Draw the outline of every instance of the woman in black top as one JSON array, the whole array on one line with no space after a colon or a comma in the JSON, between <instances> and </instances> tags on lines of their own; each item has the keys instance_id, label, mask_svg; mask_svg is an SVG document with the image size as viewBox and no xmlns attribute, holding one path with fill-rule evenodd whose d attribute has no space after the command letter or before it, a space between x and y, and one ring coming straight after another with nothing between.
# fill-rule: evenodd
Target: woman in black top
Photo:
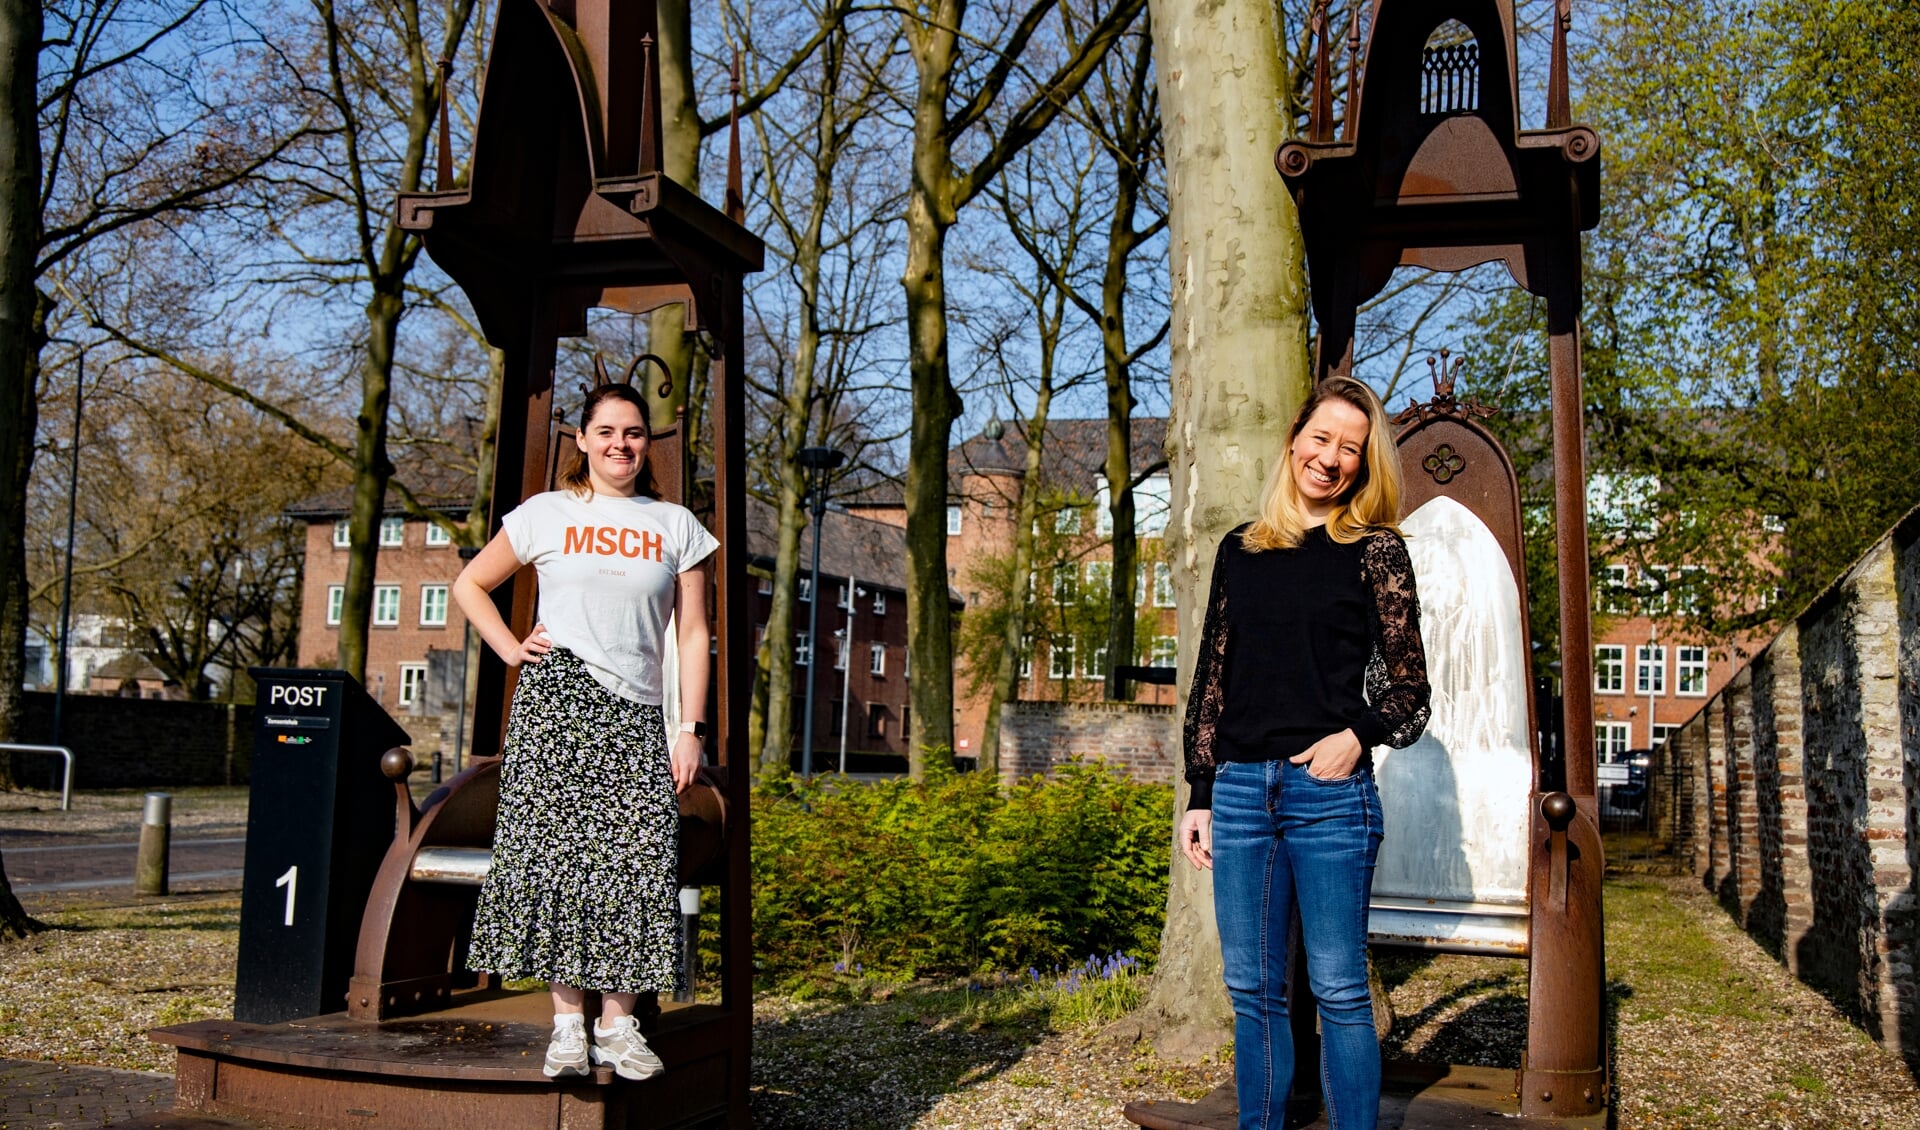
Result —
<instances>
[{"instance_id":1,"label":"woman in black top","mask_svg":"<svg viewBox=\"0 0 1920 1130\"><path fill-rule=\"evenodd\" d=\"M1296 909L1301 919L1309 978L1321 1019L1323 1093L1334 1130L1371 1130L1377 1122L1381 1066L1366 973L1367 901L1383 825L1372 773L1371 748L1408 746L1426 726L1429 696L1412 565L1396 527L1401 486L1397 454L1381 403L1368 387L1348 377L1322 382L1303 405L1261 498L1259 519L1230 532L1219 548L1185 723L1186 776L1193 792L1177 840L1193 865L1215 870L1214 895L1228 988L1235 1012L1236 1085L1242 1130L1280 1130L1295 1065L1285 995L1289 921Z\"/></svg>"}]
</instances>

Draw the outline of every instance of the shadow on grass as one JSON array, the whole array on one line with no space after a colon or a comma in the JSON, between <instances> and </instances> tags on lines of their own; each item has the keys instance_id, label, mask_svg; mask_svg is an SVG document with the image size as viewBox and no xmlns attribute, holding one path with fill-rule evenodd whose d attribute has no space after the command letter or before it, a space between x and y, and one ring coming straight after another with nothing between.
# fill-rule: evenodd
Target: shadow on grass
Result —
<instances>
[{"instance_id":1,"label":"shadow on grass","mask_svg":"<svg viewBox=\"0 0 1920 1130\"><path fill-rule=\"evenodd\" d=\"M786 1016L763 1015L755 1024L752 1109L756 1128L889 1128L908 1125L932 1109L945 1096L1008 1072L1030 1049L1052 1034L1047 1010L1016 986L972 988L964 983L846 988L786 1005Z\"/></svg>"}]
</instances>

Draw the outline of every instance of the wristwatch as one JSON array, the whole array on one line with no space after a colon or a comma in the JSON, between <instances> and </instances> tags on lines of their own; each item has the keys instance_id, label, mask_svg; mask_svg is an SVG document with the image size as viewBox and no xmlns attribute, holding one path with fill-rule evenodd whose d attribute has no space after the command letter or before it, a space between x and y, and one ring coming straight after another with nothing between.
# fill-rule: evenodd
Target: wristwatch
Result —
<instances>
[{"instance_id":1,"label":"wristwatch","mask_svg":"<svg viewBox=\"0 0 1920 1130\"><path fill-rule=\"evenodd\" d=\"M680 733L690 733L703 741L708 735L708 725L703 721L682 721L678 728Z\"/></svg>"}]
</instances>

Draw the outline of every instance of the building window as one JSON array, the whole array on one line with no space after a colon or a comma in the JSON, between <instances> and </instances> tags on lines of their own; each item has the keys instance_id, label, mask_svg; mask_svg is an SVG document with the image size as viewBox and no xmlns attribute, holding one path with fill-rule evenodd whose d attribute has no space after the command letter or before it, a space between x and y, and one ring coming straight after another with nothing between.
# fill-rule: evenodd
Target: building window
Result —
<instances>
[{"instance_id":1,"label":"building window","mask_svg":"<svg viewBox=\"0 0 1920 1130\"><path fill-rule=\"evenodd\" d=\"M1625 651L1624 645L1600 645L1595 648L1594 669L1594 689L1596 693L1624 693L1624 681Z\"/></svg>"},{"instance_id":2,"label":"building window","mask_svg":"<svg viewBox=\"0 0 1920 1130\"><path fill-rule=\"evenodd\" d=\"M1113 533L1113 519L1111 509L1111 494L1108 483L1104 475L1096 476L1096 485L1094 505L1096 534L1101 537L1111 537Z\"/></svg>"},{"instance_id":3,"label":"building window","mask_svg":"<svg viewBox=\"0 0 1920 1130\"><path fill-rule=\"evenodd\" d=\"M449 585L423 585L421 591L420 622L422 626L444 626L447 622Z\"/></svg>"},{"instance_id":4,"label":"building window","mask_svg":"<svg viewBox=\"0 0 1920 1130\"><path fill-rule=\"evenodd\" d=\"M1097 599L1104 597L1110 601L1112 588L1112 563L1108 561L1093 561L1086 564L1086 578L1089 594Z\"/></svg>"},{"instance_id":5,"label":"building window","mask_svg":"<svg viewBox=\"0 0 1920 1130\"><path fill-rule=\"evenodd\" d=\"M948 536L958 536L962 529L962 506L955 504L950 504L947 508L946 532Z\"/></svg>"},{"instance_id":6,"label":"building window","mask_svg":"<svg viewBox=\"0 0 1920 1130\"><path fill-rule=\"evenodd\" d=\"M1685 696L1704 697L1707 693L1709 659L1708 648L1683 646L1677 649L1676 662L1677 694Z\"/></svg>"},{"instance_id":7,"label":"building window","mask_svg":"<svg viewBox=\"0 0 1920 1130\"><path fill-rule=\"evenodd\" d=\"M1622 563L1605 566L1601 576L1601 589L1597 603L1602 612L1613 615L1624 615L1630 612L1632 604L1629 583L1628 567Z\"/></svg>"},{"instance_id":8,"label":"building window","mask_svg":"<svg viewBox=\"0 0 1920 1130\"><path fill-rule=\"evenodd\" d=\"M848 612L853 612L849 587L848 585L843 583L839 587L839 593L837 603L837 607Z\"/></svg>"},{"instance_id":9,"label":"building window","mask_svg":"<svg viewBox=\"0 0 1920 1130\"><path fill-rule=\"evenodd\" d=\"M1672 609L1672 594L1669 568L1658 566L1648 566L1643 573L1644 609L1648 615L1665 615Z\"/></svg>"},{"instance_id":10,"label":"building window","mask_svg":"<svg viewBox=\"0 0 1920 1130\"><path fill-rule=\"evenodd\" d=\"M848 662L848 654L850 650L850 643L844 632L836 632L834 649L835 653L834 670L846 670Z\"/></svg>"},{"instance_id":11,"label":"building window","mask_svg":"<svg viewBox=\"0 0 1920 1130\"><path fill-rule=\"evenodd\" d=\"M870 674L876 676L884 676L886 667L886 646L881 643L870 644Z\"/></svg>"},{"instance_id":12,"label":"building window","mask_svg":"<svg viewBox=\"0 0 1920 1130\"><path fill-rule=\"evenodd\" d=\"M399 622L401 590L399 585L381 585L375 587L373 615L373 624L381 626L396 626Z\"/></svg>"},{"instance_id":13,"label":"building window","mask_svg":"<svg viewBox=\"0 0 1920 1130\"><path fill-rule=\"evenodd\" d=\"M1083 678L1089 680L1099 680L1105 678L1107 671L1109 649L1103 644L1093 652L1082 674Z\"/></svg>"},{"instance_id":14,"label":"building window","mask_svg":"<svg viewBox=\"0 0 1920 1130\"><path fill-rule=\"evenodd\" d=\"M1596 751L1599 761L1604 764L1623 760L1629 747L1630 739L1630 724L1623 722L1600 722L1595 725L1596 737Z\"/></svg>"},{"instance_id":15,"label":"building window","mask_svg":"<svg viewBox=\"0 0 1920 1130\"><path fill-rule=\"evenodd\" d=\"M1074 653L1072 640L1057 640L1050 643L1050 678L1064 680L1072 677L1074 670Z\"/></svg>"},{"instance_id":16,"label":"building window","mask_svg":"<svg viewBox=\"0 0 1920 1130\"><path fill-rule=\"evenodd\" d=\"M1156 636L1152 642L1149 660L1151 665L1163 667L1177 667L1177 642L1174 636Z\"/></svg>"},{"instance_id":17,"label":"building window","mask_svg":"<svg viewBox=\"0 0 1920 1130\"><path fill-rule=\"evenodd\" d=\"M1636 650L1636 692L1642 694L1665 694L1665 647L1641 645Z\"/></svg>"},{"instance_id":18,"label":"building window","mask_svg":"<svg viewBox=\"0 0 1920 1130\"><path fill-rule=\"evenodd\" d=\"M885 615L887 610L887 605L886 594L883 592L875 592L873 596L872 610L875 615Z\"/></svg>"},{"instance_id":19,"label":"building window","mask_svg":"<svg viewBox=\"0 0 1920 1130\"><path fill-rule=\"evenodd\" d=\"M398 705L402 707L408 707L425 702L428 667L425 663L400 663L399 668L400 681Z\"/></svg>"},{"instance_id":20,"label":"building window","mask_svg":"<svg viewBox=\"0 0 1920 1130\"><path fill-rule=\"evenodd\" d=\"M1078 535L1081 531L1081 515L1078 507L1070 505L1064 507L1056 513L1054 527L1055 533L1066 535Z\"/></svg>"},{"instance_id":21,"label":"building window","mask_svg":"<svg viewBox=\"0 0 1920 1130\"><path fill-rule=\"evenodd\" d=\"M1078 564L1056 566L1053 572L1053 595L1055 603L1063 606L1076 602L1078 593L1079 571Z\"/></svg>"},{"instance_id":22,"label":"building window","mask_svg":"<svg viewBox=\"0 0 1920 1130\"><path fill-rule=\"evenodd\" d=\"M1160 608L1171 608L1175 606L1173 576L1170 562L1156 562L1153 566L1153 586L1152 590L1154 606Z\"/></svg>"},{"instance_id":23,"label":"building window","mask_svg":"<svg viewBox=\"0 0 1920 1130\"><path fill-rule=\"evenodd\" d=\"M1707 608L1707 576L1705 568L1700 566L1683 566L1680 570L1678 584L1677 605L1682 615L1696 617L1705 615Z\"/></svg>"},{"instance_id":24,"label":"building window","mask_svg":"<svg viewBox=\"0 0 1920 1130\"><path fill-rule=\"evenodd\" d=\"M351 543L350 524L349 519L338 519L333 524L332 543L333 547L349 547Z\"/></svg>"},{"instance_id":25,"label":"building window","mask_svg":"<svg viewBox=\"0 0 1920 1130\"><path fill-rule=\"evenodd\" d=\"M336 626L341 623L344 597L344 585L329 585L327 591L327 601L326 624L330 626Z\"/></svg>"},{"instance_id":26,"label":"building window","mask_svg":"<svg viewBox=\"0 0 1920 1130\"><path fill-rule=\"evenodd\" d=\"M379 536L379 544L383 547L396 547L404 544L404 537L405 519L401 517L388 517L382 519Z\"/></svg>"},{"instance_id":27,"label":"building window","mask_svg":"<svg viewBox=\"0 0 1920 1130\"><path fill-rule=\"evenodd\" d=\"M805 666L811 666L811 647L809 633L805 631L796 632L794 653L796 665Z\"/></svg>"},{"instance_id":28,"label":"building window","mask_svg":"<svg viewBox=\"0 0 1920 1130\"><path fill-rule=\"evenodd\" d=\"M771 595L773 591L773 579L771 574L757 576L757 592L761 595Z\"/></svg>"},{"instance_id":29,"label":"building window","mask_svg":"<svg viewBox=\"0 0 1920 1130\"><path fill-rule=\"evenodd\" d=\"M884 739L887 735L886 719L887 715L886 707L882 704L872 703L868 705L867 737L877 739Z\"/></svg>"},{"instance_id":30,"label":"building window","mask_svg":"<svg viewBox=\"0 0 1920 1130\"><path fill-rule=\"evenodd\" d=\"M1029 636L1022 639L1021 644L1019 674L1020 678L1031 678L1033 674L1033 639Z\"/></svg>"},{"instance_id":31,"label":"building window","mask_svg":"<svg viewBox=\"0 0 1920 1130\"><path fill-rule=\"evenodd\" d=\"M1657 748L1666 743L1671 736L1679 731L1682 727L1678 724L1657 723L1652 726L1652 738L1650 744L1653 748Z\"/></svg>"},{"instance_id":32,"label":"building window","mask_svg":"<svg viewBox=\"0 0 1920 1130\"><path fill-rule=\"evenodd\" d=\"M797 577L797 596L799 600L810 602L812 598L812 579L810 575Z\"/></svg>"},{"instance_id":33,"label":"building window","mask_svg":"<svg viewBox=\"0 0 1920 1130\"><path fill-rule=\"evenodd\" d=\"M452 542L451 533L447 528L435 522L427 522L425 529L425 546L438 548L450 546Z\"/></svg>"},{"instance_id":34,"label":"building window","mask_svg":"<svg viewBox=\"0 0 1920 1130\"><path fill-rule=\"evenodd\" d=\"M1170 477L1165 474L1155 474L1146 479L1134 492L1134 501L1136 514L1136 533L1142 537L1159 537L1163 535L1168 524L1171 512L1170 497Z\"/></svg>"}]
</instances>

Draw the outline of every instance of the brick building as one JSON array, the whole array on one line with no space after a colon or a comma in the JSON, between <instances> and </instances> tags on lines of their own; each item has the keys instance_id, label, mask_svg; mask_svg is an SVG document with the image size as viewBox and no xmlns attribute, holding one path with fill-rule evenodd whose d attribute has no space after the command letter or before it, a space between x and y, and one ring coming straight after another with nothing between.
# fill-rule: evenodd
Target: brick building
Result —
<instances>
[{"instance_id":1,"label":"brick building","mask_svg":"<svg viewBox=\"0 0 1920 1130\"><path fill-rule=\"evenodd\" d=\"M1040 468L1041 509L1036 530L1035 564L1026 597L1031 624L1017 696L1022 701L1100 701L1107 667L1107 608L1112 580L1109 488L1104 475L1108 422L1103 418L1049 420ZM949 583L967 612L1004 599L1007 578L993 576L994 559L1009 560L1013 548L1014 520L1026 479L1025 421L1002 425L997 420L950 451L947 560ZM1134 490L1140 567L1137 579L1136 654L1119 660L1124 665L1175 666L1173 587L1163 536L1170 513L1169 481L1164 466L1165 419L1147 417L1131 422L1131 460L1134 476L1157 466ZM988 695L968 692L973 681L963 656L956 656L956 756L974 757L984 729ZM904 503L897 491L868 493L847 503L853 513L895 526L905 525ZM1174 687L1134 684L1134 702L1165 705L1174 702Z\"/></svg>"}]
</instances>

